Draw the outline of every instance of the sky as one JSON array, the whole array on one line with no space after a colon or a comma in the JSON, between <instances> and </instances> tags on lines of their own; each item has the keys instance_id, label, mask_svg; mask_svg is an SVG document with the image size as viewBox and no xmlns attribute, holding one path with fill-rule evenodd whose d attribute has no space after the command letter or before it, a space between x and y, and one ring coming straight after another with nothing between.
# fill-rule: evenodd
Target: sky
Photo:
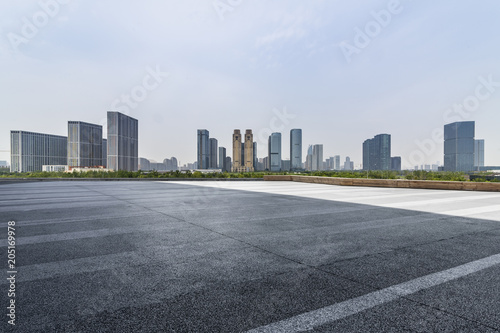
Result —
<instances>
[{"instance_id":1,"label":"sky","mask_svg":"<svg viewBox=\"0 0 500 333\"><path fill-rule=\"evenodd\" d=\"M362 163L362 141L382 133L392 134L392 156L402 156L403 167L443 162L442 126L453 121L476 121L476 139L485 139L485 165L500 165L500 85L499 0L472 1L360 0L355 1L335 0L168 0L118 1L48 0L32 1L1 0L0 5L0 160L10 160L10 130L23 130L67 136L67 122L78 120L103 125L106 133L106 111L118 110L139 120L139 156L157 161L176 156L182 165L196 160L196 129L207 129L231 155L233 129L252 129L260 157L267 156L267 137L272 132L282 132L283 159L289 158L289 133L292 128L303 129L303 156L309 144L324 144L324 159L334 155L349 156L358 167Z\"/></svg>"}]
</instances>

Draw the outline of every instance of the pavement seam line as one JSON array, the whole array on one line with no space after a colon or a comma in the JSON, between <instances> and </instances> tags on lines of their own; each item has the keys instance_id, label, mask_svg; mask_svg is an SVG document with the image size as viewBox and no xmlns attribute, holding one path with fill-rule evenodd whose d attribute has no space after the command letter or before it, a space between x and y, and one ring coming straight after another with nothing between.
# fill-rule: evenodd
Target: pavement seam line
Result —
<instances>
[{"instance_id":1,"label":"pavement seam line","mask_svg":"<svg viewBox=\"0 0 500 333\"><path fill-rule=\"evenodd\" d=\"M500 265L500 254L497 254L443 271L431 274L389 287L355 298L301 314L273 323L247 331L247 333L259 333L298 332L310 330L322 325L328 324L386 303L402 298L407 299L406 296L446 283L495 266Z\"/></svg>"}]
</instances>

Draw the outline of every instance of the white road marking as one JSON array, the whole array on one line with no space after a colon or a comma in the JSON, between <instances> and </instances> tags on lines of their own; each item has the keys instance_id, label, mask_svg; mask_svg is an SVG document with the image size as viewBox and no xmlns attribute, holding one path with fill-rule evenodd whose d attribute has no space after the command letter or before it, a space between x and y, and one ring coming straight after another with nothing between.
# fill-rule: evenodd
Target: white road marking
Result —
<instances>
[{"instance_id":1,"label":"white road marking","mask_svg":"<svg viewBox=\"0 0 500 333\"><path fill-rule=\"evenodd\" d=\"M247 333L288 332L300 332L314 329L316 327L336 321L372 308L408 295L458 279L491 267L500 264L500 254L498 254L436 273L431 274L412 280L339 303L292 317L281 321L247 331Z\"/></svg>"}]
</instances>

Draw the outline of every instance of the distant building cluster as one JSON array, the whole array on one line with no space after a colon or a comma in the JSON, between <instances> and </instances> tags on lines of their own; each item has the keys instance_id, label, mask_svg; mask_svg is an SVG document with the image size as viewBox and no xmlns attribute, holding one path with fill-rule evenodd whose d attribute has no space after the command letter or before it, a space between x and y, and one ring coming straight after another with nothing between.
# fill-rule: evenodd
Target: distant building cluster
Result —
<instances>
[{"instance_id":1,"label":"distant building cluster","mask_svg":"<svg viewBox=\"0 0 500 333\"><path fill-rule=\"evenodd\" d=\"M118 170L137 171L138 165L138 120L118 112L110 111L107 114L107 127L108 139L103 138L102 126L80 121L68 121L68 136L62 136L17 130L11 130L11 172L31 172L47 170L51 171L68 170Z\"/></svg>"},{"instance_id":2,"label":"distant building cluster","mask_svg":"<svg viewBox=\"0 0 500 333\"><path fill-rule=\"evenodd\" d=\"M247 129L244 133L239 129L235 129L232 138L232 158L227 156L227 151L225 147L218 147L218 158L215 152L217 152L217 140L209 137L209 131L205 129L199 129L197 132L197 160L196 165L197 169L204 170L217 169L222 171L233 172L270 171L276 172L285 171L301 171L306 170L310 171L333 170L354 170L354 163L347 156L345 162L341 164L339 155L330 158L325 161L323 157L323 144L318 144L309 146L308 153L304 162L302 155L302 129L292 129L290 132L290 159L287 160L282 158L282 134L278 132L272 133L268 136L267 155L263 158L258 158L257 153L257 142L253 142L253 130ZM218 165L212 162L218 160Z\"/></svg>"},{"instance_id":3,"label":"distant building cluster","mask_svg":"<svg viewBox=\"0 0 500 333\"><path fill-rule=\"evenodd\" d=\"M232 137L232 154L224 147L219 147L217 138L211 138L208 129L197 129L197 161L180 166L176 157L167 158L160 162L138 157L138 120L116 111L107 111L107 139L103 137L103 126L81 121L68 121L68 136L63 136L16 130L11 130L11 155L10 172L57 171L94 170L156 171L161 172L181 170L199 170L203 172L220 171L218 172L291 171L355 170L354 162L347 156L343 162L339 154L325 159L323 144L309 145L305 159L303 158L302 129L291 129L290 134L290 159L282 159L282 134L278 132L272 133L268 136L267 153L264 158L257 158L257 146L251 128L244 131L235 128ZM415 166L414 170L437 171L458 171L462 172L485 171L497 167L485 167L484 140L475 138L475 121L464 121L444 125L444 165L434 164ZM402 157L391 155L391 134L378 134L362 143L362 171L383 170L402 171ZM7 167L7 161L0 161L0 167Z\"/></svg>"},{"instance_id":4,"label":"distant building cluster","mask_svg":"<svg viewBox=\"0 0 500 333\"><path fill-rule=\"evenodd\" d=\"M205 129L201 129L197 131L197 161L193 164L193 168L189 168L188 164L187 169L214 170L218 170L230 172L232 167L232 162L230 157L226 156L226 147L218 147L218 140L214 138L210 138L209 131Z\"/></svg>"}]
</instances>

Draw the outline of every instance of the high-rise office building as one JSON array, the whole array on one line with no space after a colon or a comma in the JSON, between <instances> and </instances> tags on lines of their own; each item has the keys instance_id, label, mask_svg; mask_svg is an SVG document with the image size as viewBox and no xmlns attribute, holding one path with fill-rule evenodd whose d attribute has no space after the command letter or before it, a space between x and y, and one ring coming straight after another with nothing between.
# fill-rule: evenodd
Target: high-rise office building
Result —
<instances>
[{"instance_id":1,"label":"high-rise office building","mask_svg":"<svg viewBox=\"0 0 500 333\"><path fill-rule=\"evenodd\" d=\"M363 170L391 170L391 135L387 134L380 134L371 139L364 141L363 146Z\"/></svg>"},{"instance_id":2,"label":"high-rise office building","mask_svg":"<svg viewBox=\"0 0 500 333\"><path fill-rule=\"evenodd\" d=\"M270 171L281 171L281 159L282 161L281 152L281 133L273 133L269 136L268 145L268 154L270 167Z\"/></svg>"},{"instance_id":3,"label":"high-rise office building","mask_svg":"<svg viewBox=\"0 0 500 333\"><path fill-rule=\"evenodd\" d=\"M197 169L209 169L210 155L209 131L205 129L198 129L197 132Z\"/></svg>"},{"instance_id":4,"label":"high-rise office building","mask_svg":"<svg viewBox=\"0 0 500 333\"><path fill-rule=\"evenodd\" d=\"M401 158L400 156L396 156L391 158L391 170L396 171L401 171L402 167L401 166Z\"/></svg>"},{"instance_id":5,"label":"high-rise office building","mask_svg":"<svg viewBox=\"0 0 500 333\"><path fill-rule=\"evenodd\" d=\"M102 160L101 165L107 168L107 139L103 139L102 142Z\"/></svg>"},{"instance_id":6,"label":"high-rise office building","mask_svg":"<svg viewBox=\"0 0 500 333\"><path fill-rule=\"evenodd\" d=\"M323 145L321 144L317 144L313 146L311 170L314 171L320 171L324 169L323 160Z\"/></svg>"},{"instance_id":7,"label":"high-rise office building","mask_svg":"<svg viewBox=\"0 0 500 333\"><path fill-rule=\"evenodd\" d=\"M11 172L25 172L42 171L42 165L67 165L67 137L54 135L15 130L11 132L11 163L10 168Z\"/></svg>"},{"instance_id":8,"label":"high-rise office building","mask_svg":"<svg viewBox=\"0 0 500 333\"><path fill-rule=\"evenodd\" d=\"M340 155L335 155L334 158L334 165L333 169L336 170L341 170L340 157Z\"/></svg>"},{"instance_id":9,"label":"high-rise office building","mask_svg":"<svg viewBox=\"0 0 500 333\"><path fill-rule=\"evenodd\" d=\"M457 122L445 125L444 128L444 171L452 171L469 172L474 170L474 148L475 126L475 121L467 121L465 122Z\"/></svg>"},{"instance_id":10,"label":"high-rise office building","mask_svg":"<svg viewBox=\"0 0 500 333\"><path fill-rule=\"evenodd\" d=\"M312 171L312 167L313 153L313 146L311 145L309 145L307 152L305 164L305 169L308 171Z\"/></svg>"},{"instance_id":11,"label":"high-rise office building","mask_svg":"<svg viewBox=\"0 0 500 333\"><path fill-rule=\"evenodd\" d=\"M108 169L116 170L137 171L138 167L138 120L116 111L108 111L107 116L108 150L107 148L108 157L108 161L107 165Z\"/></svg>"},{"instance_id":12,"label":"high-rise office building","mask_svg":"<svg viewBox=\"0 0 500 333\"><path fill-rule=\"evenodd\" d=\"M243 148L242 143L241 131L239 130L234 130L233 137L233 149L232 170L234 172L243 172L244 170L243 164L244 164Z\"/></svg>"},{"instance_id":13,"label":"high-rise office building","mask_svg":"<svg viewBox=\"0 0 500 333\"><path fill-rule=\"evenodd\" d=\"M232 160L230 156L226 156L226 159L225 164L226 170L227 172L231 172L232 168Z\"/></svg>"},{"instance_id":14,"label":"high-rise office building","mask_svg":"<svg viewBox=\"0 0 500 333\"><path fill-rule=\"evenodd\" d=\"M484 141L483 139L479 139L474 141L474 167L476 171L480 171L479 170L480 167L484 167Z\"/></svg>"},{"instance_id":15,"label":"high-rise office building","mask_svg":"<svg viewBox=\"0 0 500 333\"><path fill-rule=\"evenodd\" d=\"M252 130L247 129L245 133L244 152L244 171L247 172L253 172L254 170L254 144Z\"/></svg>"},{"instance_id":16,"label":"high-rise office building","mask_svg":"<svg viewBox=\"0 0 500 333\"><path fill-rule=\"evenodd\" d=\"M282 160L282 164L281 169L283 171L290 171L291 164L290 160Z\"/></svg>"},{"instance_id":17,"label":"high-rise office building","mask_svg":"<svg viewBox=\"0 0 500 333\"><path fill-rule=\"evenodd\" d=\"M326 159L326 163L325 170L333 170L334 158L332 157L328 157L330 158Z\"/></svg>"},{"instance_id":18,"label":"high-rise office building","mask_svg":"<svg viewBox=\"0 0 500 333\"><path fill-rule=\"evenodd\" d=\"M257 142L254 142L253 145L253 161L254 171L257 171L258 165L257 147Z\"/></svg>"},{"instance_id":19,"label":"high-rise office building","mask_svg":"<svg viewBox=\"0 0 500 333\"><path fill-rule=\"evenodd\" d=\"M219 147L219 156L218 169L220 169L223 171L221 172L227 171L226 164L226 148L224 147Z\"/></svg>"},{"instance_id":20,"label":"high-rise office building","mask_svg":"<svg viewBox=\"0 0 500 333\"><path fill-rule=\"evenodd\" d=\"M146 171L150 171L151 169L151 165L149 160L145 158L139 158L139 170Z\"/></svg>"},{"instance_id":21,"label":"high-rise office building","mask_svg":"<svg viewBox=\"0 0 500 333\"><path fill-rule=\"evenodd\" d=\"M68 158L68 166L75 167L85 167L102 166L102 145L103 141L102 134L102 126L79 121L68 121L68 152L67 150Z\"/></svg>"},{"instance_id":22,"label":"high-rise office building","mask_svg":"<svg viewBox=\"0 0 500 333\"><path fill-rule=\"evenodd\" d=\"M297 171L302 169L302 129L292 129L290 132L290 155L291 171Z\"/></svg>"},{"instance_id":23,"label":"high-rise office building","mask_svg":"<svg viewBox=\"0 0 500 333\"><path fill-rule=\"evenodd\" d=\"M349 171L355 170L354 169L354 162L350 160L350 157L346 157L346 161L344 163L344 170Z\"/></svg>"},{"instance_id":24,"label":"high-rise office building","mask_svg":"<svg viewBox=\"0 0 500 333\"><path fill-rule=\"evenodd\" d=\"M174 171L178 170L178 160L174 157L171 158L167 158L163 160L164 168L165 171Z\"/></svg>"},{"instance_id":25,"label":"high-rise office building","mask_svg":"<svg viewBox=\"0 0 500 333\"><path fill-rule=\"evenodd\" d=\"M218 143L217 139L213 138L210 138L209 141L209 169L217 169L218 161L217 157L218 151Z\"/></svg>"}]
</instances>

